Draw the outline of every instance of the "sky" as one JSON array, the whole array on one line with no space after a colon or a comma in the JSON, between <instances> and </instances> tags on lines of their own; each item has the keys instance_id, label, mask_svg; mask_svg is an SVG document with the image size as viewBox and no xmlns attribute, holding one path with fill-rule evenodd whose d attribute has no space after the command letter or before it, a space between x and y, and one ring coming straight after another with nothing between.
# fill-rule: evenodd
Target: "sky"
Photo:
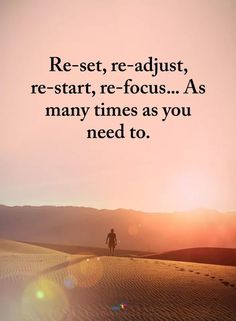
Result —
<instances>
[{"instance_id":1,"label":"sky","mask_svg":"<svg viewBox=\"0 0 236 321\"><path fill-rule=\"evenodd\" d=\"M74 205L101 208L127 208L152 212L163 211L178 211L204 207L225 211L236 210L236 144L235 115L235 22L236 2L232 0L192 0L168 1L113 0L63 1L1 0L0 5L0 39L1 43L0 62L1 73L0 82L1 105L0 110L0 203L8 205ZM192 117L169 117L164 123L159 117L141 117L95 117L91 112L83 122L76 117L45 117L45 106L93 106L102 102L107 106L136 106L139 111L145 106L191 106ZM103 83L123 84L128 77L137 83L164 83L172 88L181 90L179 95L125 95L118 93L111 95L97 95L92 98L88 95L56 95L51 92L41 95L30 94L32 84L44 84L51 86L65 82L77 84L89 82L96 88ZM64 62L78 63L84 61L102 61L106 68L112 61L124 61L131 64L137 61L146 62L149 56L157 57L161 61L183 61L188 70L188 74L176 73L164 73L152 78L149 73L136 73L131 70L121 73L82 73L75 70L68 72L49 72L51 56L60 56ZM123 122L127 131L132 127L146 129L150 139L130 139L127 134L126 139L86 139L86 131L90 128L118 128ZM197 85L204 84L207 92L202 95L182 95L183 90L191 77Z\"/></svg>"}]
</instances>

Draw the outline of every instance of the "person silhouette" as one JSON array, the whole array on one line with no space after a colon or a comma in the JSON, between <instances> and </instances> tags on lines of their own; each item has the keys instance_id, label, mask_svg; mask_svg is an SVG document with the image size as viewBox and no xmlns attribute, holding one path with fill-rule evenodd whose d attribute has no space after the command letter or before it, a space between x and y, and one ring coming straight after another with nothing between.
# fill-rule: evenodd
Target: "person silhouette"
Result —
<instances>
[{"instance_id":1,"label":"person silhouette","mask_svg":"<svg viewBox=\"0 0 236 321\"><path fill-rule=\"evenodd\" d=\"M116 234L114 233L114 229L112 228L110 232L111 233L108 233L106 240L106 245L108 242L108 246L110 250L110 255L114 256L115 246L116 248L117 243Z\"/></svg>"}]
</instances>

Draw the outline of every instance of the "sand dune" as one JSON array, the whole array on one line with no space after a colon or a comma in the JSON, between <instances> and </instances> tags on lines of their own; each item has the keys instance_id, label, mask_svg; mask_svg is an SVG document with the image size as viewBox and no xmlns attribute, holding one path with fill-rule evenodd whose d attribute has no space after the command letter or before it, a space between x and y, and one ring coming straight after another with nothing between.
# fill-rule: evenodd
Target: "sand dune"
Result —
<instances>
[{"instance_id":1,"label":"sand dune","mask_svg":"<svg viewBox=\"0 0 236 321\"><path fill-rule=\"evenodd\" d=\"M18 253L27 254L62 254L62 251L58 251L47 248L46 247L38 246L33 245L20 242L12 241L10 240L0 239L0 252L1 254L6 253L10 253L14 254Z\"/></svg>"},{"instance_id":2,"label":"sand dune","mask_svg":"<svg viewBox=\"0 0 236 321\"><path fill-rule=\"evenodd\" d=\"M176 251L172 251L160 254L145 255L146 258L157 259L173 260L178 261L204 263L222 265L236 266L236 249L224 248L191 248L189 249L181 249Z\"/></svg>"},{"instance_id":3,"label":"sand dune","mask_svg":"<svg viewBox=\"0 0 236 321\"><path fill-rule=\"evenodd\" d=\"M28 244L34 245L50 249L68 253L71 254L80 254L82 255L94 253L99 256L105 256L107 255L109 251L108 247L104 244L107 247L90 247L82 246L57 244L39 243L25 243ZM116 248L116 256L130 257L131 256L139 257L144 256L150 256L157 253L144 251L126 250L120 249L120 247Z\"/></svg>"},{"instance_id":4,"label":"sand dune","mask_svg":"<svg viewBox=\"0 0 236 321\"><path fill-rule=\"evenodd\" d=\"M236 316L236 268L213 265L167 261L151 260L141 258L99 257L95 255L67 255L51 250L44 253L35 246L35 253L29 253L28 245L14 244L14 242L7 243L8 251L0 252L0 308L1 320L8 321L106 321L114 320L141 321L162 321L175 320L194 321L205 320L234 321ZM19 251L13 255L13 249ZM22 254L24 248L27 254Z\"/></svg>"},{"instance_id":5,"label":"sand dune","mask_svg":"<svg viewBox=\"0 0 236 321\"><path fill-rule=\"evenodd\" d=\"M219 265L223 265L236 266L236 249L228 248L196 248L182 249L174 251L165 252L160 254L149 252L140 251L122 250L118 248L116 250L116 256L129 257L136 257L154 259L170 260L200 263L214 264ZM82 246L74 246L54 244L36 243L32 243L35 245L58 251L65 252L71 254L88 254L95 253L100 256L105 256L109 253L107 248L81 247Z\"/></svg>"}]
</instances>

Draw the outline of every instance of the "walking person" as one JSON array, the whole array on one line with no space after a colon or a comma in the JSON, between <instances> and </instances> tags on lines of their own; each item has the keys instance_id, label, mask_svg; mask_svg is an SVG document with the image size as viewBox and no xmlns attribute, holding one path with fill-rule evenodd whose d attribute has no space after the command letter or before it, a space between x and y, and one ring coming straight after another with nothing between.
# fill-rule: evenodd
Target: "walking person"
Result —
<instances>
[{"instance_id":1,"label":"walking person","mask_svg":"<svg viewBox=\"0 0 236 321\"><path fill-rule=\"evenodd\" d=\"M106 240L106 245L107 243L110 250L110 255L114 256L114 254L115 248L117 244L117 240L116 235L114 232L114 231L113 227L110 232L111 233L108 233Z\"/></svg>"}]
</instances>

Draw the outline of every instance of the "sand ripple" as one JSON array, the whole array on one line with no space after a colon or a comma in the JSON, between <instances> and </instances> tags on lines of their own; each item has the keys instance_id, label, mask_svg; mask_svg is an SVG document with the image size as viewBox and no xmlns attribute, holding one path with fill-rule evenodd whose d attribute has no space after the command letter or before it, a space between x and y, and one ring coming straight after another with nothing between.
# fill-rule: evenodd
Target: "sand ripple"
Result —
<instances>
[{"instance_id":1,"label":"sand ripple","mask_svg":"<svg viewBox=\"0 0 236 321\"><path fill-rule=\"evenodd\" d=\"M236 320L236 268L212 265L142 259L136 259L112 257L80 256L72 256L53 254L18 254L12 255L5 253L0 256L0 304L1 320L8 321L105 321L111 320L144 321L202 321L231 321Z\"/></svg>"}]
</instances>

